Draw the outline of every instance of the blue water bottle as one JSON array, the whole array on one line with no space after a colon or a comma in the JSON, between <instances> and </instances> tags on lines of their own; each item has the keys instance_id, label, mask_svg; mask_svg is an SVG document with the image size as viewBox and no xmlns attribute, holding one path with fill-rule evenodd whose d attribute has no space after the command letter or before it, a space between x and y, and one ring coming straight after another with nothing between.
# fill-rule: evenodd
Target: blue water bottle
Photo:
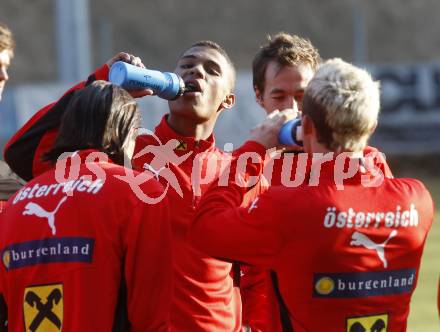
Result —
<instances>
[{"instance_id":1,"label":"blue water bottle","mask_svg":"<svg viewBox=\"0 0 440 332\"><path fill-rule=\"evenodd\" d=\"M182 78L174 73L157 71L139 67L121 61L117 61L111 66L109 74L109 81L127 90L146 89L151 89L155 94L161 98L169 100L173 100L181 96L185 90L185 84Z\"/></svg>"},{"instance_id":2,"label":"blue water bottle","mask_svg":"<svg viewBox=\"0 0 440 332\"><path fill-rule=\"evenodd\" d=\"M302 139L303 139L301 122L300 118L296 118L285 123L281 128L279 132L278 138L280 143L284 145L297 146L303 147Z\"/></svg>"}]
</instances>

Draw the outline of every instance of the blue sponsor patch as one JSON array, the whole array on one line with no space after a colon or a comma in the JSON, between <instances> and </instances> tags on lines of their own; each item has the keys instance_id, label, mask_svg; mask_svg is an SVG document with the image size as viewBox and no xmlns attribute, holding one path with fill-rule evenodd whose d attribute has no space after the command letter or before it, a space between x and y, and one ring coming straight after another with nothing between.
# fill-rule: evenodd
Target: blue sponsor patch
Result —
<instances>
[{"instance_id":1,"label":"blue sponsor patch","mask_svg":"<svg viewBox=\"0 0 440 332\"><path fill-rule=\"evenodd\" d=\"M49 238L13 244L5 248L2 252L2 261L7 270L11 269L15 269L27 266L39 264L63 262L78 262L91 263L93 257L94 239L90 238L74 237L64 237L60 238Z\"/></svg>"},{"instance_id":2,"label":"blue sponsor patch","mask_svg":"<svg viewBox=\"0 0 440 332\"><path fill-rule=\"evenodd\" d=\"M404 269L400 270L373 272L337 273L318 273L313 275L313 297L326 298L352 298L359 297L382 296L408 293L413 290L416 277L416 269Z\"/></svg>"}]
</instances>

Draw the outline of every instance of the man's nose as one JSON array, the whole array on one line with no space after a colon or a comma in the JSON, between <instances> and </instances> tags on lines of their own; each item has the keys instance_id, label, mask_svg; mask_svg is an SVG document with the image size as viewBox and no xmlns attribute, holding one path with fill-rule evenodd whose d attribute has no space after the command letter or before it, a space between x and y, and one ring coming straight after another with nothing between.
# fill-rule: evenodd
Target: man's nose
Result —
<instances>
[{"instance_id":1,"label":"man's nose","mask_svg":"<svg viewBox=\"0 0 440 332\"><path fill-rule=\"evenodd\" d=\"M197 78L202 78L202 80L205 76L205 72L203 66L201 64L193 66L190 70L190 74Z\"/></svg>"},{"instance_id":2,"label":"man's nose","mask_svg":"<svg viewBox=\"0 0 440 332\"><path fill-rule=\"evenodd\" d=\"M291 97L287 97L284 103L280 109L291 109L297 112L299 111L298 104L298 102L294 99L296 98Z\"/></svg>"},{"instance_id":3,"label":"man's nose","mask_svg":"<svg viewBox=\"0 0 440 332\"><path fill-rule=\"evenodd\" d=\"M299 107L298 103L294 97L292 97L290 101L290 106L293 110L297 112L299 111Z\"/></svg>"},{"instance_id":4,"label":"man's nose","mask_svg":"<svg viewBox=\"0 0 440 332\"><path fill-rule=\"evenodd\" d=\"M302 100L300 101L296 101L297 105L298 112L300 112L301 114L303 107Z\"/></svg>"}]
</instances>

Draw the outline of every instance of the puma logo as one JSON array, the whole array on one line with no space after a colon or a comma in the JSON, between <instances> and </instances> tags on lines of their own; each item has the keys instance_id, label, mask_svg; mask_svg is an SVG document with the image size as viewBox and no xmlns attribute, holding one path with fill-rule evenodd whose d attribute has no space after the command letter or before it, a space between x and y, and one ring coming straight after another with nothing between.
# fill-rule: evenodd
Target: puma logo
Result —
<instances>
[{"instance_id":1,"label":"puma logo","mask_svg":"<svg viewBox=\"0 0 440 332\"><path fill-rule=\"evenodd\" d=\"M372 249L376 251L379 258L382 262L385 269L388 265L385 256L385 247L387 243L388 243L390 239L397 235L397 230L393 230L385 241L382 243L377 244L364 234L356 231L352 235L352 240L349 245L356 246L362 246L361 245L368 249Z\"/></svg>"},{"instance_id":2,"label":"puma logo","mask_svg":"<svg viewBox=\"0 0 440 332\"><path fill-rule=\"evenodd\" d=\"M254 199L251 204L248 210L248 212L249 214L252 210L257 208L257 206L258 208L257 203L259 199L259 197L258 197Z\"/></svg>"},{"instance_id":3,"label":"puma logo","mask_svg":"<svg viewBox=\"0 0 440 332\"><path fill-rule=\"evenodd\" d=\"M34 215L41 218L46 218L49 226L52 230L52 234L55 235L56 234L55 219L55 215L59 209L62 204L67 200L67 196L64 196L60 201L57 206L53 211L49 212L44 209L36 203L30 202L25 206L25 209L22 214L25 215Z\"/></svg>"}]
</instances>

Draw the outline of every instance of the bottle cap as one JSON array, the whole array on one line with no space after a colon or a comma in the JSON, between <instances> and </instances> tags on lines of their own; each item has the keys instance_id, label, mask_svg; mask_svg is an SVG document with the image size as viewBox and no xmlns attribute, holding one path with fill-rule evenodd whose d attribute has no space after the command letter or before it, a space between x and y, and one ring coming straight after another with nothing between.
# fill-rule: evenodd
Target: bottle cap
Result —
<instances>
[{"instance_id":1,"label":"bottle cap","mask_svg":"<svg viewBox=\"0 0 440 332\"><path fill-rule=\"evenodd\" d=\"M113 64L110 69L109 74L109 81L119 86L122 86L126 80L127 74L127 70L126 63L122 62L123 61L118 61Z\"/></svg>"}]
</instances>

